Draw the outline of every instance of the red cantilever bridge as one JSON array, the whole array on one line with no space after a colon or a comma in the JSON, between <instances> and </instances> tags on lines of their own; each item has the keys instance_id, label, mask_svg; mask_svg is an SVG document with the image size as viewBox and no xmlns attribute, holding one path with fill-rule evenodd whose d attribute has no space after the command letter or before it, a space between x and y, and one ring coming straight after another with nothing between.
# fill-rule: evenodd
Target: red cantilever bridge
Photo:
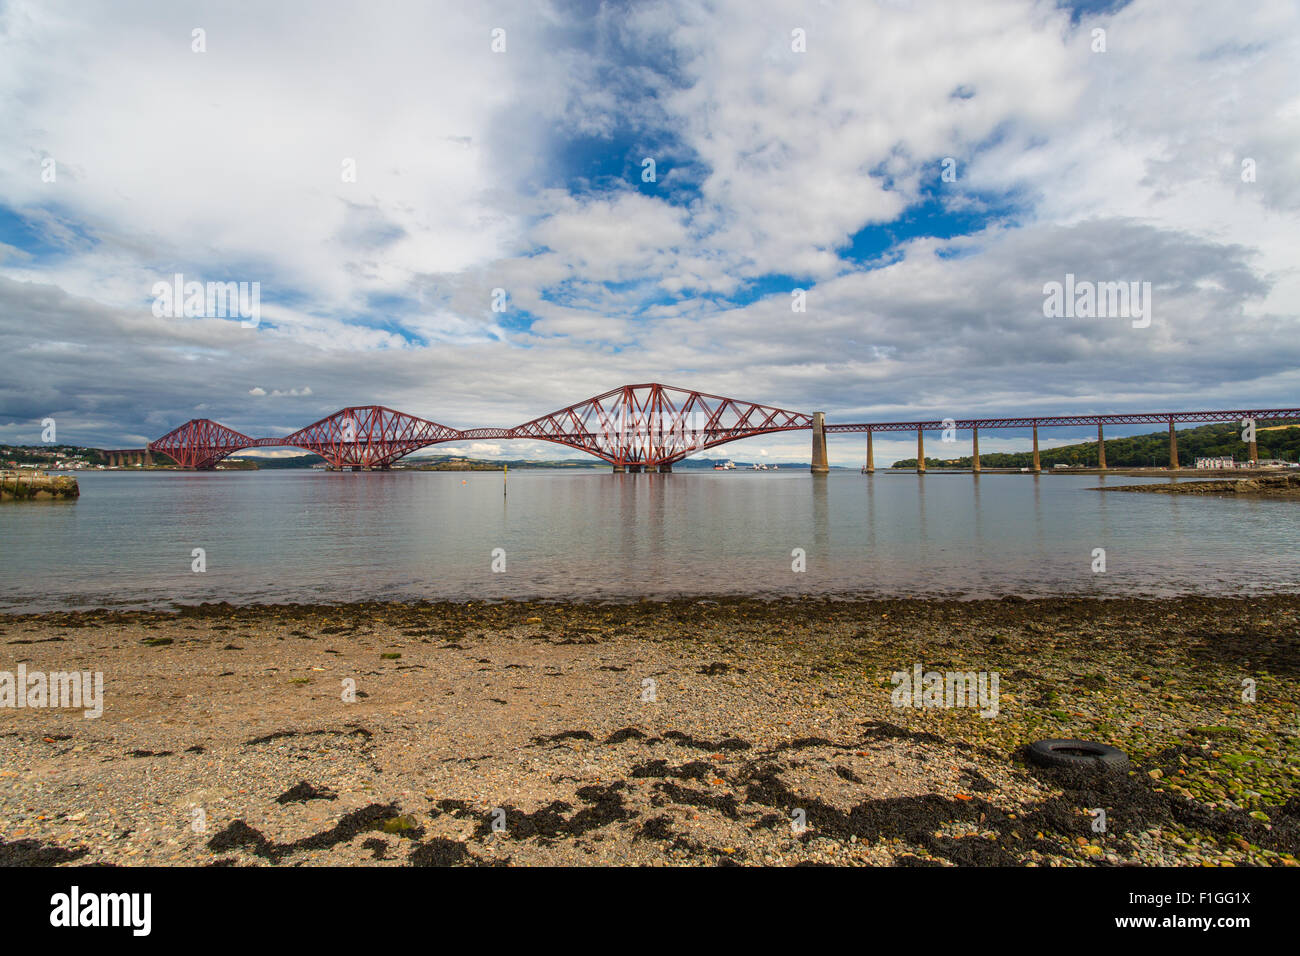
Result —
<instances>
[{"instance_id":1,"label":"red cantilever bridge","mask_svg":"<svg viewBox=\"0 0 1300 956\"><path fill-rule=\"evenodd\" d=\"M458 429L381 406L349 406L296 432L277 438L254 438L207 419L191 420L149 445L149 450L165 453L183 467L209 469L229 454L252 447L297 447L319 454L332 468L382 469L418 448L446 442L485 439L530 439L554 442L601 458L620 470L671 469L672 463L702 450L734 440L768 433L812 428L812 415L654 383L617 388L512 428Z\"/></svg>"},{"instance_id":2,"label":"red cantilever bridge","mask_svg":"<svg viewBox=\"0 0 1300 956\"><path fill-rule=\"evenodd\" d=\"M924 472L924 431L970 429L974 438L973 470L979 471L978 433L981 428L1032 428L1034 445L1034 471L1038 470L1038 427L1097 425L1101 467L1105 468L1103 429L1104 424L1169 424L1171 468L1178 468L1174 423L1300 419L1300 408L1177 412L846 424L825 422L822 412L804 413L656 383L623 386L511 428L459 429L377 405L349 406L293 433L279 437L253 438L209 419L193 419L148 445L148 451L165 453L183 467L209 470L229 454L253 447L297 447L320 455L332 469L381 470L417 449L441 443L469 440L531 439L557 443L611 463L616 471L671 471L673 463L700 451L736 440L785 431L812 429L812 471L827 471L826 438L827 433L865 433L867 437L867 470L874 470L872 435L876 432L916 431L919 469ZM1251 441L1250 460L1256 459L1255 443Z\"/></svg>"}]
</instances>

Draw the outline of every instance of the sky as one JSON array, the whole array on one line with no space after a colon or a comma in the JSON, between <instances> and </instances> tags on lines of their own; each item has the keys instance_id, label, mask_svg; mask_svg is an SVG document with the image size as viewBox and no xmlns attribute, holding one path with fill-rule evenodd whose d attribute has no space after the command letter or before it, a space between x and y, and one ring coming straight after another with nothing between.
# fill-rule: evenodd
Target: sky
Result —
<instances>
[{"instance_id":1,"label":"sky","mask_svg":"<svg viewBox=\"0 0 1300 956\"><path fill-rule=\"evenodd\" d=\"M348 404L382 404L459 428L511 426L623 384L656 381L852 422L1300 405L1300 7L1293 0L1078 2L1040 0L560 3L0 2L0 442L36 444L49 417L62 443L136 448L192 418L209 417L250 435L285 435ZM1066 279L1149 288L1150 318L1045 316L1045 287ZM258 321L161 309L158 285L183 281L258 283ZM744 460L808 461L809 437L801 432L740 441L715 452ZM482 441L429 449L488 457L564 457L557 445ZM831 464L861 464L863 436L830 436ZM875 441L878 463L916 454L903 435ZM983 453L1026 448L1024 434L982 434ZM970 453L967 434L952 446L926 441L931 457ZM1089 439L1083 428L1043 434L1044 446Z\"/></svg>"}]
</instances>

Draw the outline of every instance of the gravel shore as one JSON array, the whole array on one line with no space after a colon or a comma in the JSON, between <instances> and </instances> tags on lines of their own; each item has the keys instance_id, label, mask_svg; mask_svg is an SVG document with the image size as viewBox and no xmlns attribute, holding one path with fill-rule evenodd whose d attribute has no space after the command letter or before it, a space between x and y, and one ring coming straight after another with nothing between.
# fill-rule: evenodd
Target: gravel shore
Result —
<instances>
[{"instance_id":1,"label":"gravel shore","mask_svg":"<svg viewBox=\"0 0 1300 956\"><path fill-rule=\"evenodd\" d=\"M1252 477L1203 481L1171 481L1167 483L1118 486L1106 486L1096 490L1183 495L1209 495L1300 499L1300 474L1287 473L1283 474L1269 474Z\"/></svg>"},{"instance_id":2,"label":"gravel shore","mask_svg":"<svg viewBox=\"0 0 1300 956\"><path fill-rule=\"evenodd\" d=\"M695 600L625 604L362 604L342 606L206 606L175 612L92 612L0 617L0 672L103 672L103 716L52 708L0 709L0 864L326 865L805 864L872 865L1295 865L1300 846L1300 626L1300 596L1247 599L919 601ZM982 716L977 708L896 706L895 672L929 671L998 674L997 716ZM1038 768L1021 751L1034 739L1076 737L1117 745L1132 758L1129 770L1107 774Z\"/></svg>"}]
</instances>

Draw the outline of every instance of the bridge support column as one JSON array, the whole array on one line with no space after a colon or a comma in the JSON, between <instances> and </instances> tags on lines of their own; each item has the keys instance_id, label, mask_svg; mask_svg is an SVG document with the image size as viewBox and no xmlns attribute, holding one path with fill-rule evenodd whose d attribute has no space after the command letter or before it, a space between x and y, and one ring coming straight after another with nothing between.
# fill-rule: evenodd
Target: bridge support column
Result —
<instances>
[{"instance_id":1,"label":"bridge support column","mask_svg":"<svg viewBox=\"0 0 1300 956\"><path fill-rule=\"evenodd\" d=\"M869 427L867 433L867 448L865 470L866 473L870 474L874 473L873 435Z\"/></svg>"},{"instance_id":2,"label":"bridge support column","mask_svg":"<svg viewBox=\"0 0 1300 956\"><path fill-rule=\"evenodd\" d=\"M1170 465L1170 470L1179 470L1179 465L1175 425L1173 418L1171 417L1169 423L1169 443Z\"/></svg>"},{"instance_id":3,"label":"bridge support column","mask_svg":"<svg viewBox=\"0 0 1300 956\"><path fill-rule=\"evenodd\" d=\"M1257 442L1253 440L1249 442L1248 453L1251 464L1257 464L1259 459L1258 456Z\"/></svg>"},{"instance_id":4,"label":"bridge support column","mask_svg":"<svg viewBox=\"0 0 1300 956\"><path fill-rule=\"evenodd\" d=\"M1038 429L1036 421L1033 426L1033 460L1032 469L1033 473L1037 474L1041 472L1041 468L1038 437Z\"/></svg>"},{"instance_id":5,"label":"bridge support column","mask_svg":"<svg viewBox=\"0 0 1300 956\"><path fill-rule=\"evenodd\" d=\"M662 474L667 473L672 473L672 462L665 462L658 465L658 472Z\"/></svg>"},{"instance_id":6,"label":"bridge support column","mask_svg":"<svg viewBox=\"0 0 1300 956\"><path fill-rule=\"evenodd\" d=\"M1103 426L1099 421L1098 426L1098 449L1099 469L1103 470L1107 469L1103 429Z\"/></svg>"},{"instance_id":7,"label":"bridge support column","mask_svg":"<svg viewBox=\"0 0 1300 956\"><path fill-rule=\"evenodd\" d=\"M629 464L627 467L628 472L633 474L637 474L642 473L643 469L643 464Z\"/></svg>"},{"instance_id":8,"label":"bridge support column","mask_svg":"<svg viewBox=\"0 0 1300 956\"><path fill-rule=\"evenodd\" d=\"M825 430L824 412L817 411L813 416L812 444L811 473L816 474L827 474L829 470Z\"/></svg>"},{"instance_id":9,"label":"bridge support column","mask_svg":"<svg viewBox=\"0 0 1300 956\"><path fill-rule=\"evenodd\" d=\"M926 470L923 434L923 429L918 427L917 438L917 473L924 473Z\"/></svg>"},{"instance_id":10,"label":"bridge support column","mask_svg":"<svg viewBox=\"0 0 1300 956\"><path fill-rule=\"evenodd\" d=\"M979 443L978 426L973 429L973 445L972 468L974 473L979 473L981 470L981 466L979 448Z\"/></svg>"},{"instance_id":11,"label":"bridge support column","mask_svg":"<svg viewBox=\"0 0 1300 956\"><path fill-rule=\"evenodd\" d=\"M626 473L627 469L625 465L619 464L612 464L612 473L617 474L622 474Z\"/></svg>"}]
</instances>

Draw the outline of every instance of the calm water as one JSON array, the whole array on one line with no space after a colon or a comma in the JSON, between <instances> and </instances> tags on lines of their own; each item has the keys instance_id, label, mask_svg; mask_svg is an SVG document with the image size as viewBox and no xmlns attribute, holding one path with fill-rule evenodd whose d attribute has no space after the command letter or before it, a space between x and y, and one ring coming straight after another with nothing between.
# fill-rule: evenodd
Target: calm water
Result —
<instances>
[{"instance_id":1,"label":"calm water","mask_svg":"<svg viewBox=\"0 0 1300 956\"><path fill-rule=\"evenodd\" d=\"M595 471L514 473L504 499L500 473L102 473L82 475L79 501L0 504L0 609L18 611L101 606L154 606L228 600L236 603L368 599L612 598L713 594L926 595L1252 593L1300 590L1300 508L1293 502L1121 494L1092 491L1101 482L1134 483L1143 479L1092 476L938 475L837 473L815 480L805 471L616 476ZM1092 549L1106 549L1107 573L1092 574ZM206 549L206 573L191 571L193 548ZM807 573L791 572L794 548L806 551ZM491 572L494 548L506 550L506 572Z\"/></svg>"}]
</instances>

